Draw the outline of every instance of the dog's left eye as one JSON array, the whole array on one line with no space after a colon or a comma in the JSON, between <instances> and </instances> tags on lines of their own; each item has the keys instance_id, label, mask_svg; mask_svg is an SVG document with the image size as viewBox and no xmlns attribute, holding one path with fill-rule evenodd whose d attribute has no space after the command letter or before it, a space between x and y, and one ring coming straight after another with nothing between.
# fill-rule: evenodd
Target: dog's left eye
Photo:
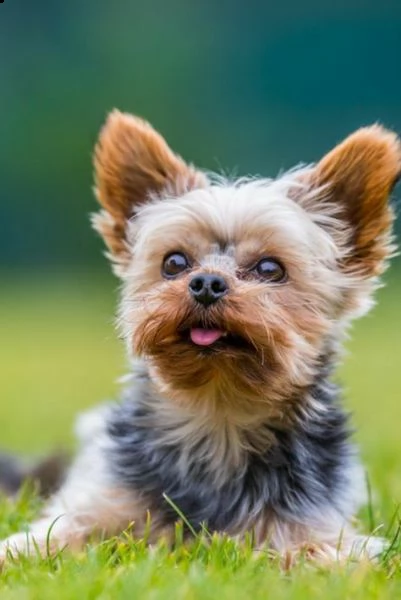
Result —
<instances>
[{"instance_id":1,"label":"dog's left eye","mask_svg":"<svg viewBox=\"0 0 401 600\"><path fill-rule=\"evenodd\" d=\"M162 269L163 275L167 278L172 278L178 275L190 267L188 259L183 253L172 253L165 258L163 262Z\"/></svg>"},{"instance_id":2,"label":"dog's left eye","mask_svg":"<svg viewBox=\"0 0 401 600\"><path fill-rule=\"evenodd\" d=\"M286 280L287 276L286 270L283 266L277 259L269 257L265 257L258 262L254 268L258 275L266 281L274 283L282 283Z\"/></svg>"}]
</instances>

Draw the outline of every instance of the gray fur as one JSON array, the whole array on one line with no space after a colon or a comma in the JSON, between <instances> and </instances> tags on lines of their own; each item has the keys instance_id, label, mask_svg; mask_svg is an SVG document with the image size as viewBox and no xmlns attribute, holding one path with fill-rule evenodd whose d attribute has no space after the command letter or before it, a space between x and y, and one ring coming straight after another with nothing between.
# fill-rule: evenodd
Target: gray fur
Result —
<instances>
[{"instance_id":1,"label":"gray fur","mask_svg":"<svg viewBox=\"0 0 401 600\"><path fill-rule=\"evenodd\" d=\"M232 533L251 526L266 511L290 522L308 522L313 516L334 513L346 520L354 508L349 501L352 483L349 478L355 463L355 451L349 439L350 433L346 415L338 404L338 388L328 381L328 369L326 364L308 394L326 408L323 412L300 411L296 425L290 430L272 429L267 422L264 427L270 428L276 443L263 453L247 452L242 466L227 479L216 482L204 457L210 440L206 436L193 448L189 457L183 459L182 447L179 443L167 444L164 440L157 415L148 398L149 392L146 373L142 373L140 393L128 390L126 399L108 414L107 429L111 444L107 444L107 459L110 471L116 478L119 485L141 493L148 508L162 514L167 525L177 518L176 512L163 498L164 493L179 508L194 528L198 529L204 524L211 530L227 530Z\"/></svg>"}]
</instances>

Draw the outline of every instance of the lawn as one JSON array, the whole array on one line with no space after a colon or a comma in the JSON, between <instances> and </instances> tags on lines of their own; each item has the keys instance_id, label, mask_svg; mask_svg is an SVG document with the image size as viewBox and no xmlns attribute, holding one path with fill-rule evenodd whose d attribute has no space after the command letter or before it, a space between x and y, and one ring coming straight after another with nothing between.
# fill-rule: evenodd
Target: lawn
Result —
<instances>
[{"instance_id":1,"label":"lawn","mask_svg":"<svg viewBox=\"0 0 401 600\"><path fill-rule=\"evenodd\" d=\"M76 412L118 394L117 379L127 368L121 345L112 331L116 282L99 278L96 274L81 272L67 275L3 277L0 298L0 390L2 401L0 407L1 447L23 453L42 453L58 447L73 448L73 423ZM401 543L397 538L390 553L376 566L364 564L326 570L309 565L300 565L289 574L281 572L276 564L263 555L255 558L249 544L239 546L231 540L217 537L197 540L189 547L181 545L179 528L174 552L162 546L148 550L142 540L134 542L127 536L88 547L86 551L74 556L65 552L54 559L31 559L9 565L0 576L0 599L112 599L116 598L187 599L284 598L365 599L401 599ZM355 327L341 376L344 383L346 405L353 411L357 432L372 489L371 507L361 512L362 527L366 530L382 525L382 532L394 538L399 523L397 508L401 498L401 350L400 273L396 272L389 281L387 288L379 292L379 306ZM25 491L15 504L3 499L0 509L0 532L2 536L24 524L38 510L39 502L33 495Z\"/></svg>"}]
</instances>

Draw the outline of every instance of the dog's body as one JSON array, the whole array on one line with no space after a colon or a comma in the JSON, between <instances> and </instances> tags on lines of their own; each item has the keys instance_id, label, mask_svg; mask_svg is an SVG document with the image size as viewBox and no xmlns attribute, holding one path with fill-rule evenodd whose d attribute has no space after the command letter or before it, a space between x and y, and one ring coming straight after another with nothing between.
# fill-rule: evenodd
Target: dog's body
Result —
<instances>
[{"instance_id":1,"label":"dog's body","mask_svg":"<svg viewBox=\"0 0 401 600\"><path fill-rule=\"evenodd\" d=\"M124 282L119 324L132 360L132 372L122 403L106 405L80 419L79 428L83 447L63 486L50 502L42 519L32 526L30 537L19 533L2 543L3 557L8 549L21 552L82 546L95 531L113 536L133 524L133 535L142 536L151 518L150 539L173 538L178 508L192 529L206 528L241 537L252 531L258 547L266 545L286 556L302 551L320 559L378 554L382 541L356 535L350 523L360 502L363 478L336 386L330 381L343 337L351 319L368 311L373 291L391 253L392 213L387 200L401 169L401 146L395 135L377 126L357 131L314 166L295 170L276 180L213 181L174 155L159 135L142 120L116 112L111 115L101 135L95 156L97 196L104 209L93 221L108 245L115 270Z\"/></svg>"}]
</instances>

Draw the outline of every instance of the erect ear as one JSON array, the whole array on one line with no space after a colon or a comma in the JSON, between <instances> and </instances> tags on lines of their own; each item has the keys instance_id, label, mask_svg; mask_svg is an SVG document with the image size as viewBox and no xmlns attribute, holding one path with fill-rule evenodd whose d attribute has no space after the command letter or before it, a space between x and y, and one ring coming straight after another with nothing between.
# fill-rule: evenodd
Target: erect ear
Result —
<instances>
[{"instance_id":1,"label":"erect ear","mask_svg":"<svg viewBox=\"0 0 401 600\"><path fill-rule=\"evenodd\" d=\"M206 176L186 163L170 149L163 138L145 121L137 117L114 110L109 116L100 133L94 154L95 180L95 194L103 210L94 216L93 223L96 230L100 233L109 249L111 257L121 274L130 257L126 236L128 222L137 208L156 195L163 193L179 195L189 190L207 185Z\"/></svg>"},{"instance_id":2,"label":"erect ear","mask_svg":"<svg viewBox=\"0 0 401 600\"><path fill-rule=\"evenodd\" d=\"M308 177L313 189L321 190L321 195L335 210L344 230L348 230L349 234L347 241L347 255L344 259L343 269L366 276L374 276L381 272L386 259L392 251L391 240L391 228L393 220L393 212L389 204L389 196L401 172L401 144L399 138L393 133L377 125L360 129L352 134L330 152L313 168Z\"/></svg>"}]
</instances>

